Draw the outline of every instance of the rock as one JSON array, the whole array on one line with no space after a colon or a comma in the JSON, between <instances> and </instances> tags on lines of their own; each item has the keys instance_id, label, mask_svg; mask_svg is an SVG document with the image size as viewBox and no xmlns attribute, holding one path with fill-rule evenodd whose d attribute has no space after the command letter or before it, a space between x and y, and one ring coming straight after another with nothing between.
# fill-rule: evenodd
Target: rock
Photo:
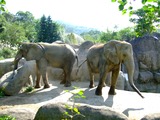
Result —
<instances>
[{"instance_id":1,"label":"rock","mask_svg":"<svg viewBox=\"0 0 160 120\"><path fill-rule=\"evenodd\" d=\"M156 82L159 83L160 83L160 73L155 73L154 76Z\"/></svg>"},{"instance_id":2,"label":"rock","mask_svg":"<svg viewBox=\"0 0 160 120\"><path fill-rule=\"evenodd\" d=\"M75 65L73 69L74 69L72 72L72 76L71 74L72 78L73 81L75 77L77 79L75 80L85 81L89 81L89 75L88 68L86 62L83 62L86 60L86 56L88 52L88 49L94 44L90 41L87 41L83 43L79 46L79 48L77 52L79 61L79 65L81 65L81 67L79 68L76 66ZM77 73L73 72L76 71ZM78 68L78 72L77 71Z\"/></svg>"},{"instance_id":3,"label":"rock","mask_svg":"<svg viewBox=\"0 0 160 120\"><path fill-rule=\"evenodd\" d=\"M153 79L153 75L150 71L146 71L144 72L140 72L139 74L139 78L142 83L146 83Z\"/></svg>"},{"instance_id":4,"label":"rock","mask_svg":"<svg viewBox=\"0 0 160 120\"><path fill-rule=\"evenodd\" d=\"M148 35L141 37L135 39L131 41L131 42L133 49L134 53L135 67L135 71L134 78L136 85L136 86L140 86L137 88L141 88L142 91L144 91L146 90L146 86L148 87L154 87L149 85L152 84L154 84L157 76L155 76L151 75L151 73L154 74L155 72L158 73L160 68L160 35L159 33L155 33L152 35ZM155 84L155 87L160 87L160 84ZM146 72L146 74L142 73L142 72ZM147 74L148 72L149 74L148 76ZM150 71L150 74L149 72L147 71ZM153 92L153 91L154 90L150 91ZM160 92L158 91L157 91L155 92ZM147 88L149 89L151 88ZM145 78L146 77L148 78ZM148 83L149 82L151 83ZM139 84L140 83L142 84ZM146 85L143 85L144 84Z\"/></svg>"},{"instance_id":5,"label":"rock","mask_svg":"<svg viewBox=\"0 0 160 120\"><path fill-rule=\"evenodd\" d=\"M74 113L75 116L73 118L73 120L128 120L128 119L124 114L117 112L112 109L108 107L96 107L89 105L81 105L77 107L81 115L75 115L77 113ZM65 103L50 103L45 105L44 105L40 107L34 119L35 120L60 120L64 118L69 118L63 114L66 112L68 112L69 115L73 115L72 114L69 109L68 110Z\"/></svg>"},{"instance_id":6,"label":"rock","mask_svg":"<svg viewBox=\"0 0 160 120\"><path fill-rule=\"evenodd\" d=\"M143 117L141 120L160 120L160 113L152 113L154 114L149 114Z\"/></svg>"},{"instance_id":7,"label":"rock","mask_svg":"<svg viewBox=\"0 0 160 120\"><path fill-rule=\"evenodd\" d=\"M8 72L12 71L14 68L14 58L9 58L11 59L0 60L0 77L1 77ZM20 66L24 65L25 61L25 59L21 59L19 62L18 66L20 67Z\"/></svg>"},{"instance_id":8,"label":"rock","mask_svg":"<svg viewBox=\"0 0 160 120\"><path fill-rule=\"evenodd\" d=\"M23 87L28 83L30 79L29 80L29 76L33 74L34 73L31 73L36 71L35 65L36 66L34 61L29 61L27 62L22 66L18 68L18 69L13 72L14 71L9 72L2 76L2 78L0 80L0 88L3 88L4 89L4 93L7 95L13 95L19 93L22 88Z\"/></svg>"},{"instance_id":9,"label":"rock","mask_svg":"<svg viewBox=\"0 0 160 120\"><path fill-rule=\"evenodd\" d=\"M84 40L80 35L73 33L70 33L66 34L65 38L65 42L71 44L80 44L84 42Z\"/></svg>"},{"instance_id":10,"label":"rock","mask_svg":"<svg viewBox=\"0 0 160 120\"><path fill-rule=\"evenodd\" d=\"M0 76L1 78L4 74L13 70L14 66L13 64L14 58L9 58L11 59L0 60Z\"/></svg>"},{"instance_id":11,"label":"rock","mask_svg":"<svg viewBox=\"0 0 160 120\"><path fill-rule=\"evenodd\" d=\"M0 116L3 115L8 115L13 117L17 120L33 120L35 115L35 111L34 113L31 109L23 108L8 108L10 109L1 110L0 112Z\"/></svg>"},{"instance_id":12,"label":"rock","mask_svg":"<svg viewBox=\"0 0 160 120\"><path fill-rule=\"evenodd\" d=\"M144 64L141 62L139 64L139 68L142 70L148 70L148 67Z\"/></svg>"}]
</instances>

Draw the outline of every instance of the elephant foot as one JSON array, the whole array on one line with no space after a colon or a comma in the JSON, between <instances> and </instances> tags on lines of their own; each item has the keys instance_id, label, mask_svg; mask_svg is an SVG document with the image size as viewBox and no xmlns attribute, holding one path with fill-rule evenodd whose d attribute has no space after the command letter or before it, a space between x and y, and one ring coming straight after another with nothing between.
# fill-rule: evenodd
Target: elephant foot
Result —
<instances>
[{"instance_id":1,"label":"elephant foot","mask_svg":"<svg viewBox=\"0 0 160 120\"><path fill-rule=\"evenodd\" d=\"M37 89L42 87L39 85L37 85L33 88L36 88Z\"/></svg>"},{"instance_id":2,"label":"elephant foot","mask_svg":"<svg viewBox=\"0 0 160 120\"><path fill-rule=\"evenodd\" d=\"M71 83L65 83L64 87L65 86L66 87L70 87L71 85Z\"/></svg>"},{"instance_id":3,"label":"elephant foot","mask_svg":"<svg viewBox=\"0 0 160 120\"><path fill-rule=\"evenodd\" d=\"M96 86L93 84L91 85L90 83L89 88L94 88Z\"/></svg>"},{"instance_id":4,"label":"elephant foot","mask_svg":"<svg viewBox=\"0 0 160 120\"><path fill-rule=\"evenodd\" d=\"M109 91L108 94L111 95L116 95L115 88L116 87L111 86Z\"/></svg>"},{"instance_id":5,"label":"elephant foot","mask_svg":"<svg viewBox=\"0 0 160 120\"><path fill-rule=\"evenodd\" d=\"M101 96L102 94L102 87L100 87L98 86L95 92L96 95Z\"/></svg>"},{"instance_id":6,"label":"elephant foot","mask_svg":"<svg viewBox=\"0 0 160 120\"><path fill-rule=\"evenodd\" d=\"M105 84L104 82L103 87L106 87L106 83Z\"/></svg>"},{"instance_id":7,"label":"elephant foot","mask_svg":"<svg viewBox=\"0 0 160 120\"><path fill-rule=\"evenodd\" d=\"M50 88L50 85L48 84L46 85L45 83L44 88L45 89L46 88Z\"/></svg>"},{"instance_id":8,"label":"elephant foot","mask_svg":"<svg viewBox=\"0 0 160 120\"><path fill-rule=\"evenodd\" d=\"M63 80L59 83L61 84L65 84L65 80Z\"/></svg>"}]
</instances>

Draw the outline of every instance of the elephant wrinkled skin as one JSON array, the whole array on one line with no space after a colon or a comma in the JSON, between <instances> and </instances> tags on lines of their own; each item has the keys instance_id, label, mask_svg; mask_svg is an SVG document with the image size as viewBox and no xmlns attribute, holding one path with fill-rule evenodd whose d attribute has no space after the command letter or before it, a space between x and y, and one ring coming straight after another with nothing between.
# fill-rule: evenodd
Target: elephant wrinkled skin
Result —
<instances>
[{"instance_id":1,"label":"elephant wrinkled skin","mask_svg":"<svg viewBox=\"0 0 160 120\"><path fill-rule=\"evenodd\" d=\"M115 89L117 80L121 66L121 63L123 63L126 67L128 74L128 79L131 86L139 95L143 98L142 94L140 92L136 87L133 82L134 66L135 68L134 63L132 46L130 43L123 41L111 40L105 44L101 44L92 46L89 50L87 56L87 63L89 71L90 77L90 83L89 87L92 88L94 87L94 78L93 74L95 73L99 73L100 74L99 83L95 93L97 95L102 95L102 87L104 86L107 74L107 73L112 72L111 83L110 89L109 92L110 95L114 95L116 94Z\"/></svg>"},{"instance_id":2,"label":"elephant wrinkled skin","mask_svg":"<svg viewBox=\"0 0 160 120\"><path fill-rule=\"evenodd\" d=\"M15 59L14 60L14 70L18 68L17 67L19 61L23 56L27 61L32 60L36 60L37 74L36 72L37 76L36 84L35 88L39 88L40 86L40 79L42 75L42 77L44 84L44 88L48 88L50 87L49 85L46 70L47 72L47 66L56 67L54 68L59 68L63 69L64 73L64 78L61 82L61 84L65 84L65 87L67 87L71 86L70 76L71 76L72 69L76 59L78 64L78 57L76 53L73 48L69 45L68 44L64 44L52 43L53 44L45 43L22 43L22 44L16 55Z\"/></svg>"}]
</instances>

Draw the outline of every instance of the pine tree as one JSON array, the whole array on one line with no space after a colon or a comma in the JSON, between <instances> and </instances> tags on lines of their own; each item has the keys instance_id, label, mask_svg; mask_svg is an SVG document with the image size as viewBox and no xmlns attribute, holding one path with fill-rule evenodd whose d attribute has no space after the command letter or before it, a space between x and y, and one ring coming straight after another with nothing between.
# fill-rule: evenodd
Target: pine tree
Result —
<instances>
[{"instance_id":1,"label":"pine tree","mask_svg":"<svg viewBox=\"0 0 160 120\"><path fill-rule=\"evenodd\" d=\"M47 36L46 29L47 31L46 21L46 17L43 15L40 21L40 28L38 34L38 42L47 42L47 41L46 38L47 40Z\"/></svg>"},{"instance_id":2,"label":"pine tree","mask_svg":"<svg viewBox=\"0 0 160 120\"><path fill-rule=\"evenodd\" d=\"M47 18L43 15L40 21L40 26L38 34L38 42L46 42L51 43L57 40L61 40L62 36L62 31L63 31L59 24L56 24L58 23L52 21L51 17L49 15Z\"/></svg>"},{"instance_id":3,"label":"pine tree","mask_svg":"<svg viewBox=\"0 0 160 120\"><path fill-rule=\"evenodd\" d=\"M50 16L48 16L46 23L47 23L46 28L47 28L46 31L47 36L46 41L46 42L51 43L54 41L53 38L53 29L52 20Z\"/></svg>"}]
</instances>

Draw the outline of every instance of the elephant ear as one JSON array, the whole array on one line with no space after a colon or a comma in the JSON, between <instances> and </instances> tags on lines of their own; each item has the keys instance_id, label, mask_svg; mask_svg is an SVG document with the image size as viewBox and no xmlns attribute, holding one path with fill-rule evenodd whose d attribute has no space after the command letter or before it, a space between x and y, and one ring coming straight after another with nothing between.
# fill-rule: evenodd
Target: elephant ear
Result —
<instances>
[{"instance_id":1,"label":"elephant ear","mask_svg":"<svg viewBox=\"0 0 160 120\"><path fill-rule=\"evenodd\" d=\"M28 60L38 60L42 58L44 53L44 51L38 44L34 43L29 43L31 44L28 44L27 48L28 46L28 50L26 58Z\"/></svg>"},{"instance_id":2,"label":"elephant ear","mask_svg":"<svg viewBox=\"0 0 160 120\"><path fill-rule=\"evenodd\" d=\"M115 64L119 64L120 61L118 57L117 50L117 45L116 44L112 42L109 42L105 44L103 49L104 55L107 61L109 60L111 62Z\"/></svg>"}]
</instances>

